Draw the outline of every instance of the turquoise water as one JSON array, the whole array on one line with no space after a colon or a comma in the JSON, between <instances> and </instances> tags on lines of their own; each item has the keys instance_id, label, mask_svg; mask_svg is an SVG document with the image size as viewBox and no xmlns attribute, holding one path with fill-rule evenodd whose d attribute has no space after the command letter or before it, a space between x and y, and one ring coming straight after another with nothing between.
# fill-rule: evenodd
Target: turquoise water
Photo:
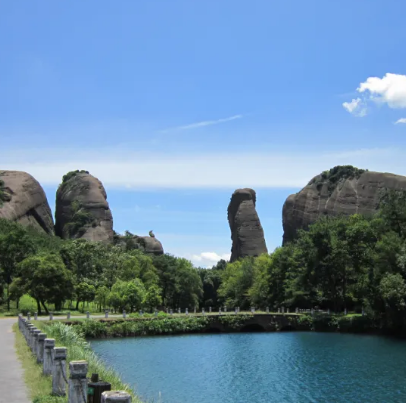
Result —
<instances>
[{"instance_id":1,"label":"turquoise water","mask_svg":"<svg viewBox=\"0 0 406 403\"><path fill-rule=\"evenodd\" d=\"M259 403L284 402L375 403L406 403L406 342L382 337L306 332L252 333L145 337L92 341L92 346L102 359L120 373L124 381L133 386L138 394L146 401L169 403Z\"/></svg>"}]
</instances>

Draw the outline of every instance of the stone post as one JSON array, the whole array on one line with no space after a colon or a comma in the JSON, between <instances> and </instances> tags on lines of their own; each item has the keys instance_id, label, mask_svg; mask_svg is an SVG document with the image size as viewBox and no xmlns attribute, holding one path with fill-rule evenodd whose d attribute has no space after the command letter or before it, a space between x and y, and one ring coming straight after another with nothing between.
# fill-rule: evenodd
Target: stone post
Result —
<instances>
[{"instance_id":1,"label":"stone post","mask_svg":"<svg viewBox=\"0 0 406 403\"><path fill-rule=\"evenodd\" d=\"M126 312L127 311L123 310L123 318L126 318Z\"/></svg>"},{"instance_id":2,"label":"stone post","mask_svg":"<svg viewBox=\"0 0 406 403\"><path fill-rule=\"evenodd\" d=\"M312 307L311 312L312 317L314 314L314 309Z\"/></svg>"},{"instance_id":3,"label":"stone post","mask_svg":"<svg viewBox=\"0 0 406 403\"><path fill-rule=\"evenodd\" d=\"M69 370L70 374L68 384L68 403L83 403L87 401L87 381L86 377L88 369L88 363L85 361L71 361L69 364Z\"/></svg>"},{"instance_id":4,"label":"stone post","mask_svg":"<svg viewBox=\"0 0 406 403\"><path fill-rule=\"evenodd\" d=\"M159 316L158 315L158 311L156 309L155 311L155 317Z\"/></svg>"},{"instance_id":5,"label":"stone post","mask_svg":"<svg viewBox=\"0 0 406 403\"><path fill-rule=\"evenodd\" d=\"M210 305L209 309L209 313L213 312L212 311L212 307Z\"/></svg>"},{"instance_id":6,"label":"stone post","mask_svg":"<svg viewBox=\"0 0 406 403\"><path fill-rule=\"evenodd\" d=\"M240 307L236 308L238 309L238 313L240 313Z\"/></svg>"},{"instance_id":7,"label":"stone post","mask_svg":"<svg viewBox=\"0 0 406 403\"><path fill-rule=\"evenodd\" d=\"M286 313L285 312L285 308L283 306L281 309L282 314Z\"/></svg>"},{"instance_id":8,"label":"stone post","mask_svg":"<svg viewBox=\"0 0 406 403\"><path fill-rule=\"evenodd\" d=\"M206 309L202 308L202 315L205 316L205 310Z\"/></svg>"},{"instance_id":9,"label":"stone post","mask_svg":"<svg viewBox=\"0 0 406 403\"><path fill-rule=\"evenodd\" d=\"M31 319L31 314L29 311L27 314L27 320L30 321Z\"/></svg>"},{"instance_id":10,"label":"stone post","mask_svg":"<svg viewBox=\"0 0 406 403\"><path fill-rule=\"evenodd\" d=\"M287 312L289 315L289 308L287 308Z\"/></svg>"},{"instance_id":11,"label":"stone post","mask_svg":"<svg viewBox=\"0 0 406 403\"><path fill-rule=\"evenodd\" d=\"M38 329L37 328L34 332L33 337L33 353L38 359L37 355L38 347L38 335L42 332Z\"/></svg>"},{"instance_id":12,"label":"stone post","mask_svg":"<svg viewBox=\"0 0 406 403\"><path fill-rule=\"evenodd\" d=\"M220 317L221 315L222 311L221 313L221 308L219 308L219 313Z\"/></svg>"},{"instance_id":13,"label":"stone post","mask_svg":"<svg viewBox=\"0 0 406 403\"><path fill-rule=\"evenodd\" d=\"M278 309L278 313L281 313L281 309L279 307Z\"/></svg>"},{"instance_id":14,"label":"stone post","mask_svg":"<svg viewBox=\"0 0 406 403\"><path fill-rule=\"evenodd\" d=\"M344 314L345 315L347 315L347 309L345 307Z\"/></svg>"},{"instance_id":15,"label":"stone post","mask_svg":"<svg viewBox=\"0 0 406 403\"><path fill-rule=\"evenodd\" d=\"M50 312L49 316L49 320L53 320L53 312Z\"/></svg>"},{"instance_id":16,"label":"stone post","mask_svg":"<svg viewBox=\"0 0 406 403\"><path fill-rule=\"evenodd\" d=\"M363 308L362 309L362 316L366 315L365 314L365 312Z\"/></svg>"},{"instance_id":17,"label":"stone post","mask_svg":"<svg viewBox=\"0 0 406 403\"><path fill-rule=\"evenodd\" d=\"M71 316L71 312L69 310L67 314L67 319L70 319Z\"/></svg>"},{"instance_id":18,"label":"stone post","mask_svg":"<svg viewBox=\"0 0 406 403\"><path fill-rule=\"evenodd\" d=\"M188 315L188 308L185 309L185 314Z\"/></svg>"},{"instance_id":19,"label":"stone post","mask_svg":"<svg viewBox=\"0 0 406 403\"><path fill-rule=\"evenodd\" d=\"M105 310L105 318L108 318L109 311L107 310Z\"/></svg>"},{"instance_id":20,"label":"stone post","mask_svg":"<svg viewBox=\"0 0 406 403\"><path fill-rule=\"evenodd\" d=\"M43 363L44 355L44 342L46 338L46 334L44 333L40 333L38 334L37 347L37 363Z\"/></svg>"},{"instance_id":21,"label":"stone post","mask_svg":"<svg viewBox=\"0 0 406 403\"><path fill-rule=\"evenodd\" d=\"M51 375L52 373L52 365L53 359L52 355L53 349L55 346L55 339L51 339L47 338L44 341L44 348L43 369L43 374L46 375Z\"/></svg>"},{"instance_id":22,"label":"stone post","mask_svg":"<svg viewBox=\"0 0 406 403\"><path fill-rule=\"evenodd\" d=\"M34 332L36 329L37 328L33 325L32 324L29 328L29 339L27 344L28 344L31 349L32 351L33 349L33 336Z\"/></svg>"},{"instance_id":23,"label":"stone post","mask_svg":"<svg viewBox=\"0 0 406 403\"><path fill-rule=\"evenodd\" d=\"M66 371L66 364L67 348L63 347L55 347L53 350L53 355L52 378L52 394L58 396L65 396L66 392L65 379L67 380Z\"/></svg>"},{"instance_id":24,"label":"stone post","mask_svg":"<svg viewBox=\"0 0 406 403\"><path fill-rule=\"evenodd\" d=\"M194 307L194 314L196 314L196 307Z\"/></svg>"},{"instance_id":25,"label":"stone post","mask_svg":"<svg viewBox=\"0 0 406 403\"><path fill-rule=\"evenodd\" d=\"M101 403L131 403L132 399L130 394L124 391L106 391L102 393L101 398Z\"/></svg>"},{"instance_id":26,"label":"stone post","mask_svg":"<svg viewBox=\"0 0 406 403\"><path fill-rule=\"evenodd\" d=\"M89 319L90 317L90 313L88 310L86 313L86 318Z\"/></svg>"},{"instance_id":27,"label":"stone post","mask_svg":"<svg viewBox=\"0 0 406 403\"><path fill-rule=\"evenodd\" d=\"M266 308L266 313L269 314L269 307Z\"/></svg>"},{"instance_id":28,"label":"stone post","mask_svg":"<svg viewBox=\"0 0 406 403\"><path fill-rule=\"evenodd\" d=\"M238 312L237 307L235 307L235 314L239 313Z\"/></svg>"},{"instance_id":29,"label":"stone post","mask_svg":"<svg viewBox=\"0 0 406 403\"><path fill-rule=\"evenodd\" d=\"M178 308L178 314L181 314L181 308Z\"/></svg>"},{"instance_id":30,"label":"stone post","mask_svg":"<svg viewBox=\"0 0 406 403\"><path fill-rule=\"evenodd\" d=\"M255 310L252 306L251 309L251 313L254 314Z\"/></svg>"},{"instance_id":31,"label":"stone post","mask_svg":"<svg viewBox=\"0 0 406 403\"><path fill-rule=\"evenodd\" d=\"M37 320L38 318L38 314L36 311L34 314L34 320Z\"/></svg>"},{"instance_id":32,"label":"stone post","mask_svg":"<svg viewBox=\"0 0 406 403\"><path fill-rule=\"evenodd\" d=\"M295 311L295 313L298 314L299 312L299 310L296 306Z\"/></svg>"},{"instance_id":33,"label":"stone post","mask_svg":"<svg viewBox=\"0 0 406 403\"><path fill-rule=\"evenodd\" d=\"M174 310L170 309L170 315L173 315L173 311Z\"/></svg>"},{"instance_id":34,"label":"stone post","mask_svg":"<svg viewBox=\"0 0 406 403\"><path fill-rule=\"evenodd\" d=\"M330 310L329 308L327 312L328 314L329 316L330 314Z\"/></svg>"}]
</instances>

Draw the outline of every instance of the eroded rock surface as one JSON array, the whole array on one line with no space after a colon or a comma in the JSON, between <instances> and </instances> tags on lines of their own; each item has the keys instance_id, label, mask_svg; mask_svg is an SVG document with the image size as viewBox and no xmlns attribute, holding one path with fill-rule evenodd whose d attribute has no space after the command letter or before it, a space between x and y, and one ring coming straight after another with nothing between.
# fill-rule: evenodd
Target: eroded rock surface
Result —
<instances>
[{"instance_id":1,"label":"eroded rock surface","mask_svg":"<svg viewBox=\"0 0 406 403\"><path fill-rule=\"evenodd\" d=\"M356 213L366 215L375 213L379 204L381 191L385 189L406 189L406 177L393 174L359 170L355 168L337 167L316 176L299 192L288 197L284 204L282 213L284 234L283 239L283 244L294 240L298 229L304 229L314 222L321 216L351 215Z\"/></svg>"},{"instance_id":2,"label":"eroded rock surface","mask_svg":"<svg viewBox=\"0 0 406 403\"><path fill-rule=\"evenodd\" d=\"M82 238L92 241L100 241L106 243L112 243L114 234L113 229L113 221L112 214L107 201L107 194L101 182L96 178L85 171L74 171L65 175L62 182L57 191L56 198L55 231L57 235L65 239L71 239Z\"/></svg>"},{"instance_id":3,"label":"eroded rock surface","mask_svg":"<svg viewBox=\"0 0 406 403\"><path fill-rule=\"evenodd\" d=\"M127 250L139 249L148 254L159 255L164 254L164 250L162 245L160 241L154 236L140 236L132 234L128 232L126 235L115 235L115 244L119 245Z\"/></svg>"},{"instance_id":4,"label":"eroded rock surface","mask_svg":"<svg viewBox=\"0 0 406 403\"><path fill-rule=\"evenodd\" d=\"M246 188L244 189L238 189L233 193L228 208L228 217L231 233L232 245L230 262L232 262L242 257L251 256L258 256L267 252L263 229L256 211L256 192L252 189Z\"/></svg>"},{"instance_id":5,"label":"eroded rock surface","mask_svg":"<svg viewBox=\"0 0 406 403\"><path fill-rule=\"evenodd\" d=\"M20 171L12 171L0 170L0 176L1 186L0 217L8 220L15 221L25 226L31 226L48 234L54 234L54 225L51 211L44 191L39 182L28 173Z\"/></svg>"}]
</instances>

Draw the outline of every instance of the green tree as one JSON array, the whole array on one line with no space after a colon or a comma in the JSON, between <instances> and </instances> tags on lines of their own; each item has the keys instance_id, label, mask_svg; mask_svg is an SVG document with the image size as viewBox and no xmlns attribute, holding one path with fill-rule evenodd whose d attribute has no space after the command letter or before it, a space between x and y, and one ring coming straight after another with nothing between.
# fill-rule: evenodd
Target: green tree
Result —
<instances>
[{"instance_id":1,"label":"green tree","mask_svg":"<svg viewBox=\"0 0 406 403\"><path fill-rule=\"evenodd\" d=\"M41 304L48 314L48 309L45 303L54 303L56 307L60 307L65 299L71 298L73 291L72 275L66 268L58 254L47 254L43 253L26 258L20 264L20 278L18 284L24 292L36 299L39 313L41 312Z\"/></svg>"},{"instance_id":2,"label":"green tree","mask_svg":"<svg viewBox=\"0 0 406 403\"><path fill-rule=\"evenodd\" d=\"M18 265L26 258L36 252L35 246L32 240L28 235L26 230L20 225L12 222L8 222L5 220L1 220L0 227L0 271L2 279L6 285L7 295L7 310L10 310L10 304L9 287L14 277L18 276Z\"/></svg>"},{"instance_id":3,"label":"green tree","mask_svg":"<svg viewBox=\"0 0 406 403\"><path fill-rule=\"evenodd\" d=\"M77 306L76 304L76 309L78 309L80 301L81 302L83 302L83 309L84 307L84 303L93 301L95 299L96 291L94 285L86 283L87 282L81 282L74 287L74 289L76 300Z\"/></svg>"},{"instance_id":4,"label":"green tree","mask_svg":"<svg viewBox=\"0 0 406 403\"><path fill-rule=\"evenodd\" d=\"M143 302L146 307L152 312L153 310L154 309L159 307L162 303L161 290L157 285L152 285L147 291Z\"/></svg>"}]
</instances>

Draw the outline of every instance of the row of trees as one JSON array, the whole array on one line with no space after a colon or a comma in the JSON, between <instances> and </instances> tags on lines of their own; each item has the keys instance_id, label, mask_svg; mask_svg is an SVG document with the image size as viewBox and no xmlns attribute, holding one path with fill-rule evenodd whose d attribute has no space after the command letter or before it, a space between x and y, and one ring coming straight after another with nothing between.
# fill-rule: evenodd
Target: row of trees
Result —
<instances>
[{"instance_id":1,"label":"row of trees","mask_svg":"<svg viewBox=\"0 0 406 403\"><path fill-rule=\"evenodd\" d=\"M224 299L229 305L269 307L287 306L304 308L319 307L341 313L344 309L359 311L363 308L372 316L382 319L386 327L397 328L406 327L406 191L386 191L382 196L379 212L370 218L357 215L347 217L322 218L305 230L299 231L297 240L283 247L277 248L271 255L263 255L257 258L246 258L226 265L218 291L218 297Z\"/></svg>"},{"instance_id":2,"label":"row of trees","mask_svg":"<svg viewBox=\"0 0 406 403\"><path fill-rule=\"evenodd\" d=\"M111 306L118 310L152 309L156 307L218 307L226 304L230 307L238 306L245 310L251 306L276 308L280 306L305 308L318 307L340 312L345 309L359 311L363 308L371 315L382 318L389 327L405 327L406 295L406 191L388 191L383 194L378 213L370 217L355 215L348 217L322 218L307 229L299 231L296 241L256 258L245 258L232 263L221 261L211 269L194 268L188 260L168 255L148 256L135 247L130 234L115 245L108 246L80 239L67 241L41 234L12 222L0 220L0 250L1 286L5 291L6 301L17 300L26 292L37 300L38 310L48 310L47 305L53 303L58 310L64 301L74 300L77 308L84 302L96 302L100 308Z\"/></svg>"},{"instance_id":3,"label":"row of trees","mask_svg":"<svg viewBox=\"0 0 406 403\"><path fill-rule=\"evenodd\" d=\"M77 310L83 302L96 302L100 308L108 306L118 310L125 309L131 311L143 308L150 309L161 306L194 306L198 304L202 294L202 282L197 269L187 260L169 255L155 256L148 256L139 250L123 243L116 245L105 245L80 239L74 240L64 240L39 233L31 228L26 228L16 223L0 219L0 267L1 271L0 292L9 309L11 300L18 301L25 293L36 299L38 312L44 310L48 313L48 304L54 304L56 310L60 309L65 301L75 301Z\"/></svg>"}]
</instances>

